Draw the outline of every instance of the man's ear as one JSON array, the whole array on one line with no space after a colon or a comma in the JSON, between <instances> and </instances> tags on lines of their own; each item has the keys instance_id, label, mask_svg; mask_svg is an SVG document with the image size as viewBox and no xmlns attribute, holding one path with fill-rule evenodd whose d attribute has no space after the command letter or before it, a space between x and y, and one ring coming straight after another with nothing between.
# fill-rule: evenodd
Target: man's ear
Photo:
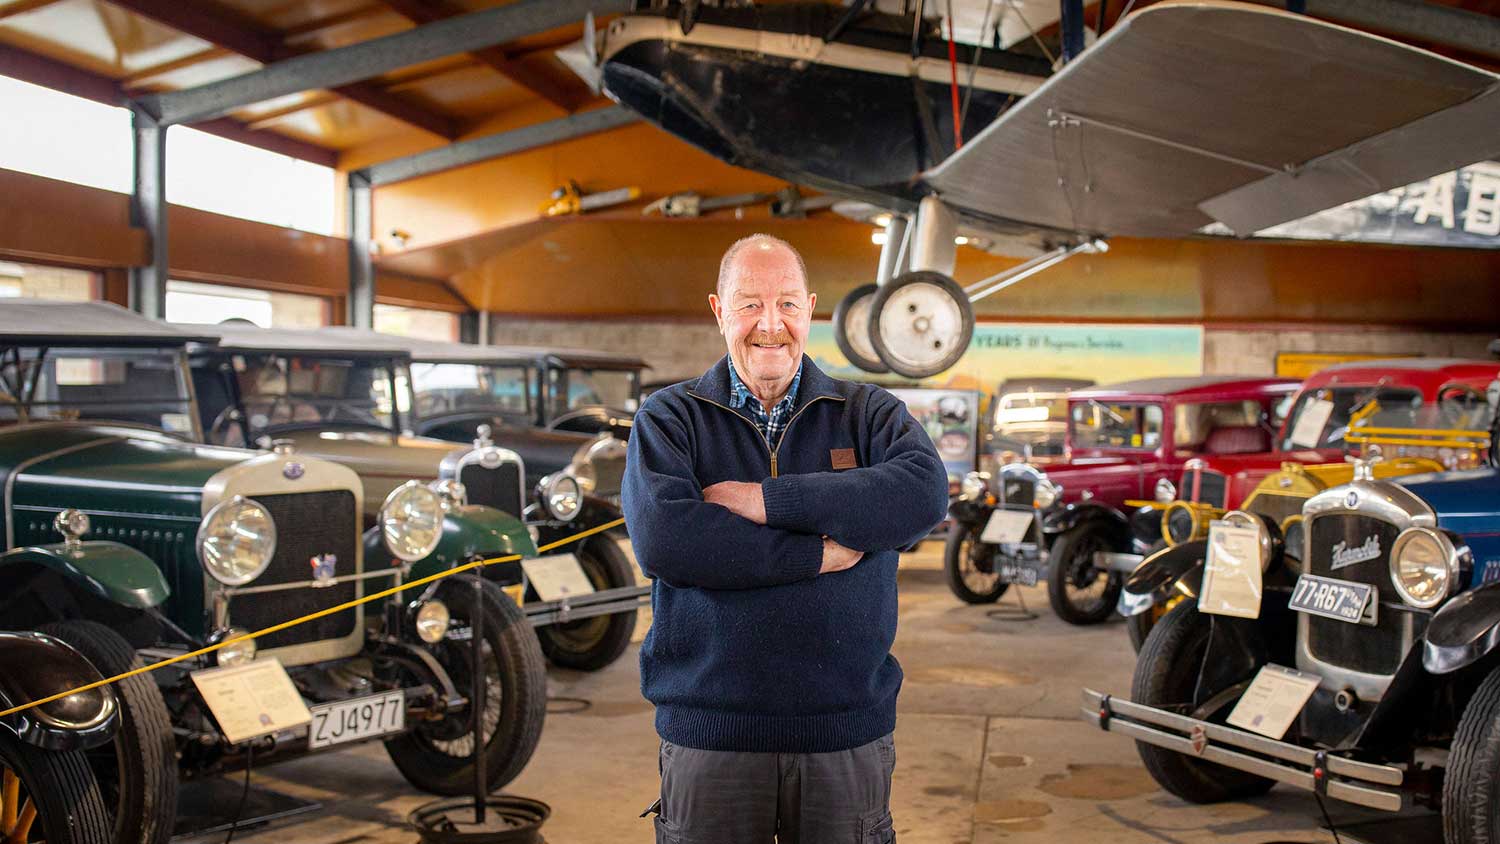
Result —
<instances>
[{"instance_id":1,"label":"man's ear","mask_svg":"<svg viewBox=\"0 0 1500 844\"><path fill-rule=\"evenodd\" d=\"M710 307L713 312L721 334L724 332L724 327L722 313L722 304L715 293L708 296Z\"/></svg>"},{"instance_id":2,"label":"man's ear","mask_svg":"<svg viewBox=\"0 0 1500 844\"><path fill-rule=\"evenodd\" d=\"M808 304L807 308L809 313L809 319L815 310L816 302L817 298L815 293L808 292Z\"/></svg>"}]
</instances>

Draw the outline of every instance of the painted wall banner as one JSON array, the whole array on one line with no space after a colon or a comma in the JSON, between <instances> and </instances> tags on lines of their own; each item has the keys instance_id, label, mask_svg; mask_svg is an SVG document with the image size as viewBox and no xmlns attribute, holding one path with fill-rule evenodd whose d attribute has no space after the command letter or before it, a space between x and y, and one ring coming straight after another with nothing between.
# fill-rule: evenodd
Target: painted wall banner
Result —
<instances>
[{"instance_id":1,"label":"painted wall banner","mask_svg":"<svg viewBox=\"0 0 1500 844\"><path fill-rule=\"evenodd\" d=\"M1418 357L1412 354L1336 353L1307 353L1277 352L1275 359L1275 376L1280 377L1305 378L1320 370L1340 363L1369 360Z\"/></svg>"},{"instance_id":2,"label":"painted wall banner","mask_svg":"<svg viewBox=\"0 0 1500 844\"><path fill-rule=\"evenodd\" d=\"M1500 248L1500 162L1487 160L1402 187L1390 190L1255 233L1257 237L1285 238L1459 247ZM1216 223L1203 230L1215 234L1228 234L1228 230Z\"/></svg>"},{"instance_id":3,"label":"painted wall banner","mask_svg":"<svg viewBox=\"0 0 1500 844\"><path fill-rule=\"evenodd\" d=\"M916 383L894 375L871 375L849 364L835 344L831 322L814 322L805 350L818 366L836 377L869 382L979 391L989 396L1007 378L1046 377L1084 378L1101 384L1138 378L1202 374L1203 368L1203 328L1195 325L1113 325L980 323L976 328L969 348L953 369Z\"/></svg>"},{"instance_id":4,"label":"painted wall banner","mask_svg":"<svg viewBox=\"0 0 1500 844\"><path fill-rule=\"evenodd\" d=\"M923 426L934 444L945 466L951 484L959 482L966 473L976 468L980 396L976 391L917 388L897 388L891 390L892 394L903 401L916 421Z\"/></svg>"}]
</instances>

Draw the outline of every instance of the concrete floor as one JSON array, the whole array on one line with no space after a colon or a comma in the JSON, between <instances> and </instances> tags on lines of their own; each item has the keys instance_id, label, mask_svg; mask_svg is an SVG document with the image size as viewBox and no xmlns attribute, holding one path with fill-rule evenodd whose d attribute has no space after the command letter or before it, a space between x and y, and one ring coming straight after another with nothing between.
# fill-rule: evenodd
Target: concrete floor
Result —
<instances>
[{"instance_id":1,"label":"concrete floor","mask_svg":"<svg viewBox=\"0 0 1500 844\"><path fill-rule=\"evenodd\" d=\"M991 618L992 607L967 607L952 596L942 581L940 543L930 542L903 558L900 579L900 629L895 649L907 675L899 702L893 811L902 844L983 844L987 842L1187 842L1211 839L1236 844L1331 841L1311 795L1282 787L1255 801L1211 806L1189 805L1158 790L1140 765L1131 742L1088 726L1078 718L1081 686L1128 694L1134 658L1119 621L1089 628L1071 627L1051 615L1043 589L1023 589L1025 602L1039 617L1026 622ZM551 671L552 705L541 744L526 770L505 791L544 800L554 809L543 833L552 844L610 844L652 841L651 826L637 816L653 801L658 783L652 708L640 696L635 647L599 674ZM377 743L312 757L254 773L255 784L324 803L322 811L235 838L248 844L369 844L417 840L404 824L405 814L432 797L411 791ZM1378 818L1379 814L1330 803L1336 824Z\"/></svg>"}]
</instances>

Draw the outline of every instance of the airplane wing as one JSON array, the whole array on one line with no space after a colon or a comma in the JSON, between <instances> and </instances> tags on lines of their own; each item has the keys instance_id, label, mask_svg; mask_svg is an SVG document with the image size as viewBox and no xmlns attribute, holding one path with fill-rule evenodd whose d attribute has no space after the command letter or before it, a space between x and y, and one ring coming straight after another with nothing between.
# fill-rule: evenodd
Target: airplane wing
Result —
<instances>
[{"instance_id":1,"label":"airplane wing","mask_svg":"<svg viewBox=\"0 0 1500 844\"><path fill-rule=\"evenodd\" d=\"M1500 76L1394 41L1271 8L1221 0L1195 0L1152 5L1130 17L923 177L948 205L974 216L1000 218L1091 235L1181 237L1216 220L1243 235L1500 154Z\"/></svg>"}]
</instances>

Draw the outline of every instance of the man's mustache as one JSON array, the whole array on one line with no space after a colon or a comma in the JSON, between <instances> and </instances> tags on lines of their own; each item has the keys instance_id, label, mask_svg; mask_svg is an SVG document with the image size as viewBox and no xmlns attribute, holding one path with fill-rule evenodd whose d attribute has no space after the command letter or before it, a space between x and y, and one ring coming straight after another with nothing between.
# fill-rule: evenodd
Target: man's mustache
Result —
<instances>
[{"instance_id":1,"label":"man's mustache","mask_svg":"<svg viewBox=\"0 0 1500 844\"><path fill-rule=\"evenodd\" d=\"M767 334L763 334L749 338L748 342L751 344L774 345L790 345L793 341L791 335L784 331L773 335Z\"/></svg>"}]
</instances>

